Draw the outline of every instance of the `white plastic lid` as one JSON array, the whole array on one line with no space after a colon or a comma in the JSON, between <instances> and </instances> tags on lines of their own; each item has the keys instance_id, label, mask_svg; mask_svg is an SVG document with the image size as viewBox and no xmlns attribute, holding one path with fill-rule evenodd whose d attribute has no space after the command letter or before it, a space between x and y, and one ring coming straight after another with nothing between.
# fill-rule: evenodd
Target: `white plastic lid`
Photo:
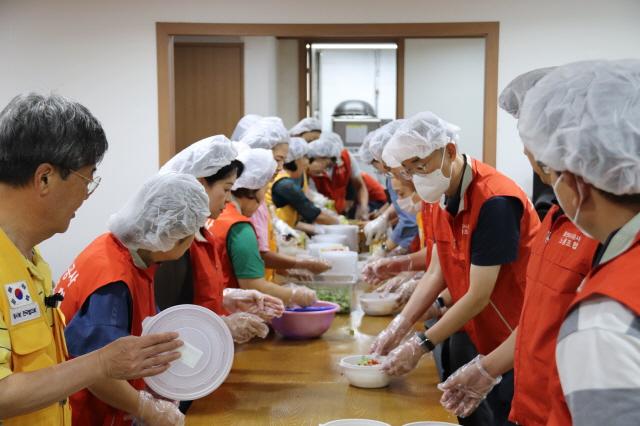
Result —
<instances>
[{"instance_id":1,"label":"white plastic lid","mask_svg":"<svg viewBox=\"0 0 640 426\"><path fill-rule=\"evenodd\" d=\"M170 368L159 375L144 378L147 385L156 393L166 398L174 400L194 400L208 395L220 386L229 374L233 362L234 352L234 345L230 331L222 319L210 310L196 305L184 304L171 307L152 317L146 317L142 324L143 328L142 335L166 332L177 332L184 345L180 350L182 357L172 363Z\"/></svg>"}]
</instances>

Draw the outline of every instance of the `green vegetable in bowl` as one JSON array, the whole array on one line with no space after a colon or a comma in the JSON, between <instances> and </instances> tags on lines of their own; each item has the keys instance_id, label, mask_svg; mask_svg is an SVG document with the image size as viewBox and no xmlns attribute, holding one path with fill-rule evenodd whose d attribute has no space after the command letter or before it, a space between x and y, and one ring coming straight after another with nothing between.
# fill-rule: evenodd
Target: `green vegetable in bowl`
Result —
<instances>
[{"instance_id":1,"label":"green vegetable in bowl","mask_svg":"<svg viewBox=\"0 0 640 426\"><path fill-rule=\"evenodd\" d=\"M340 309L339 313L350 313L351 307L351 290L347 288L345 289L330 289L320 288L316 289L316 293L318 300L326 301L335 303L339 305Z\"/></svg>"}]
</instances>

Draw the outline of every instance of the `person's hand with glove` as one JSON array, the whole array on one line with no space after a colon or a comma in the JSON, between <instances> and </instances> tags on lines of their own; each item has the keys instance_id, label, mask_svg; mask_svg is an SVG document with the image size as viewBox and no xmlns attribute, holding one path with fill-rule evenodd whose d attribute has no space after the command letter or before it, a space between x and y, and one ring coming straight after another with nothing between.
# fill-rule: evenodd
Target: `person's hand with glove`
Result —
<instances>
[{"instance_id":1,"label":"person's hand with glove","mask_svg":"<svg viewBox=\"0 0 640 426\"><path fill-rule=\"evenodd\" d=\"M277 234L284 243L288 243L297 244L297 242L301 240L301 233L294 229L281 219L274 217L273 222L273 226Z\"/></svg>"},{"instance_id":2,"label":"person's hand with glove","mask_svg":"<svg viewBox=\"0 0 640 426\"><path fill-rule=\"evenodd\" d=\"M400 287L394 292L400 295L396 303L396 309L400 309L405 306L411 297L420 279L412 278L402 283Z\"/></svg>"},{"instance_id":3,"label":"person's hand with glove","mask_svg":"<svg viewBox=\"0 0 640 426\"><path fill-rule=\"evenodd\" d=\"M137 420L135 424L143 424L146 426L183 426L185 423L185 416L179 410L177 405L170 401L153 397L149 392L142 390L138 392L138 411L135 416Z\"/></svg>"},{"instance_id":4,"label":"person's hand with glove","mask_svg":"<svg viewBox=\"0 0 640 426\"><path fill-rule=\"evenodd\" d=\"M413 278L414 274L413 272L403 272L389 279L381 285L377 287L374 291L375 292L383 293L385 295L396 292L401 285L407 281Z\"/></svg>"},{"instance_id":5,"label":"person's hand with glove","mask_svg":"<svg viewBox=\"0 0 640 426\"><path fill-rule=\"evenodd\" d=\"M364 227L364 232L366 239L366 244L371 245L375 241L381 240L386 237L388 226L388 217L386 212L375 219L368 222Z\"/></svg>"},{"instance_id":6,"label":"person's hand with glove","mask_svg":"<svg viewBox=\"0 0 640 426\"><path fill-rule=\"evenodd\" d=\"M410 255L404 255L400 256L379 259L366 265L363 270L363 278L370 284L376 284L386 279L393 277L402 272L412 270L412 261Z\"/></svg>"},{"instance_id":7,"label":"person's hand with glove","mask_svg":"<svg viewBox=\"0 0 640 426\"><path fill-rule=\"evenodd\" d=\"M355 215L356 219L364 221L368 220L369 216L369 209L368 205L360 203L358 203L358 204L355 211Z\"/></svg>"},{"instance_id":8,"label":"person's hand with glove","mask_svg":"<svg viewBox=\"0 0 640 426\"><path fill-rule=\"evenodd\" d=\"M392 321L375 339L368 353L379 355L385 355L399 344L407 335L411 331L412 325L402 314L398 314Z\"/></svg>"},{"instance_id":9,"label":"person's hand with glove","mask_svg":"<svg viewBox=\"0 0 640 426\"><path fill-rule=\"evenodd\" d=\"M483 355L479 355L471 361L458 369L444 382L439 384L438 388L444 392L440 402L446 410L461 418L470 415L486 397L493 388L493 387L501 382L501 376L495 377L491 376L485 369L482 364Z\"/></svg>"},{"instance_id":10,"label":"person's hand with glove","mask_svg":"<svg viewBox=\"0 0 640 426\"><path fill-rule=\"evenodd\" d=\"M245 343L255 337L259 337L264 338L268 335L269 329L263 320L259 316L245 312L237 312L227 316L221 317L229 329L235 343Z\"/></svg>"},{"instance_id":11,"label":"person's hand with glove","mask_svg":"<svg viewBox=\"0 0 640 426\"><path fill-rule=\"evenodd\" d=\"M307 194L308 197L311 202L317 207L322 209L326 207L329 203L329 199L325 196L316 191L310 190L309 190Z\"/></svg>"},{"instance_id":12,"label":"person's hand with glove","mask_svg":"<svg viewBox=\"0 0 640 426\"><path fill-rule=\"evenodd\" d=\"M304 307L309 306L314 304L317 300L316 292L312 290L307 287L294 284L287 284L286 287L290 288L292 292L289 301L288 306L297 306Z\"/></svg>"},{"instance_id":13,"label":"person's hand with glove","mask_svg":"<svg viewBox=\"0 0 640 426\"><path fill-rule=\"evenodd\" d=\"M296 261L295 269L302 269L307 270L315 274L319 274L327 271L331 268L331 264L327 261L319 258L309 257L299 257Z\"/></svg>"},{"instance_id":14,"label":"person's hand with glove","mask_svg":"<svg viewBox=\"0 0 640 426\"><path fill-rule=\"evenodd\" d=\"M428 352L421 346L420 340L417 336L413 336L408 340L397 347L392 351L389 354L382 365L382 370L392 376L399 376L404 375L415 369L421 357Z\"/></svg>"},{"instance_id":15,"label":"person's hand with glove","mask_svg":"<svg viewBox=\"0 0 640 426\"><path fill-rule=\"evenodd\" d=\"M256 290L247 290L236 288L228 288L223 291L223 305L226 310L232 313L237 312L247 312L258 316L263 320L268 321L275 317L281 317L284 311L284 305L281 300L273 296L262 293Z\"/></svg>"}]
</instances>

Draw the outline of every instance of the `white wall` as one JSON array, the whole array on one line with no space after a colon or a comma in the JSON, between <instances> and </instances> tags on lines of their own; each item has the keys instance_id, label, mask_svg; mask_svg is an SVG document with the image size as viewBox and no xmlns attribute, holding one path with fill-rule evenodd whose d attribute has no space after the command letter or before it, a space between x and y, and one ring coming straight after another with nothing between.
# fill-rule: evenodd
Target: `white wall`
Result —
<instances>
[{"instance_id":1,"label":"white wall","mask_svg":"<svg viewBox=\"0 0 640 426\"><path fill-rule=\"evenodd\" d=\"M418 112L428 110L461 128L459 148L463 152L482 161L483 138L485 43L483 39L409 39L405 41L405 81L404 116L408 117Z\"/></svg>"},{"instance_id":2,"label":"white wall","mask_svg":"<svg viewBox=\"0 0 640 426\"><path fill-rule=\"evenodd\" d=\"M0 2L0 49L3 67L0 82L0 104L4 105L17 93L27 91L56 91L81 101L102 121L110 141L110 149L98 172L104 178L100 188L81 208L67 233L53 238L42 246L44 254L53 266L54 276L59 276L83 247L94 237L103 231L109 214L120 207L145 179L157 170L158 151L155 22L279 23L283 22L314 23L425 22L500 21L499 88L503 87L515 76L530 69L584 59L640 56L640 3L636 0L541 0L533 2L506 0L403 0L395 2L363 0L324 0L320 8L317 1L303 0L226 1L220 0L170 1L115 0L110 2L17 0ZM498 167L528 188L532 173L521 151L514 120L501 111L498 124Z\"/></svg>"},{"instance_id":3,"label":"white wall","mask_svg":"<svg viewBox=\"0 0 640 426\"><path fill-rule=\"evenodd\" d=\"M323 125L323 130L328 131L332 128L331 118L335 108L341 101L353 99L366 101L376 108L375 97L376 79L379 93L377 114L379 118L396 119L396 50L377 50L380 58L379 75L376 77L375 50L355 49L345 49L331 50L321 50L319 54L320 108L320 118Z\"/></svg>"},{"instance_id":4,"label":"white wall","mask_svg":"<svg viewBox=\"0 0 640 426\"><path fill-rule=\"evenodd\" d=\"M244 37L244 105L245 113L251 113L266 116L272 116L277 114L277 108L277 41L275 37Z\"/></svg>"},{"instance_id":5,"label":"white wall","mask_svg":"<svg viewBox=\"0 0 640 426\"><path fill-rule=\"evenodd\" d=\"M298 71L298 44L297 40L283 39L278 39L277 45L277 116L281 118L287 128L291 128L299 121L298 104L298 83L299 76Z\"/></svg>"}]
</instances>

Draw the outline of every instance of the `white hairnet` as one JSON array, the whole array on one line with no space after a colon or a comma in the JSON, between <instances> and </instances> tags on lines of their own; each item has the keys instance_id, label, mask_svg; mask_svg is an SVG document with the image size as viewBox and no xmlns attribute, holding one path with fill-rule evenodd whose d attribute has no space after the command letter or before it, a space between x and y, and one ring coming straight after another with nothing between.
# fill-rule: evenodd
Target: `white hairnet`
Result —
<instances>
[{"instance_id":1,"label":"white hairnet","mask_svg":"<svg viewBox=\"0 0 640 426\"><path fill-rule=\"evenodd\" d=\"M374 159L369 149L369 143L375 131L372 131L367 134L359 148L358 153L361 161L366 164L371 164Z\"/></svg>"},{"instance_id":2,"label":"white hairnet","mask_svg":"<svg viewBox=\"0 0 640 426\"><path fill-rule=\"evenodd\" d=\"M247 114L240 119L237 124L231 136L231 140L238 141L242 139L248 129L254 124L262 118L262 116L254 114Z\"/></svg>"},{"instance_id":3,"label":"white hairnet","mask_svg":"<svg viewBox=\"0 0 640 426\"><path fill-rule=\"evenodd\" d=\"M640 194L640 60L634 60L578 62L559 67L542 79L528 92L522 107L518 127L522 141L535 159L557 171L570 171L601 190L614 194Z\"/></svg>"},{"instance_id":4,"label":"white hairnet","mask_svg":"<svg viewBox=\"0 0 640 426\"><path fill-rule=\"evenodd\" d=\"M277 163L274 159L271 150L260 148L253 148L240 153L237 159L244 164L244 170L233 186L232 190L243 188L256 190L262 188L272 179L277 168Z\"/></svg>"},{"instance_id":5,"label":"white hairnet","mask_svg":"<svg viewBox=\"0 0 640 426\"><path fill-rule=\"evenodd\" d=\"M382 158L385 164L389 167L393 168L400 167L402 162L412 157L425 158L436 150L445 146L449 143L457 143L458 139L459 127L445 121L431 112L428 111L417 114L404 121L398 128L384 148Z\"/></svg>"},{"instance_id":6,"label":"white hairnet","mask_svg":"<svg viewBox=\"0 0 640 426\"><path fill-rule=\"evenodd\" d=\"M524 100L525 94L529 90L541 79L557 67L546 67L532 70L520 75L510 82L501 93L499 97L499 106L505 111L515 118L519 118L520 109Z\"/></svg>"},{"instance_id":7,"label":"white hairnet","mask_svg":"<svg viewBox=\"0 0 640 426\"><path fill-rule=\"evenodd\" d=\"M398 128L404 123L405 119L397 119L399 120L394 120L375 130L370 140L369 148L374 159L382 163L382 155L384 148Z\"/></svg>"},{"instance_id":8,"label":"white hairnet","mask_svg":"<svg viewBox=\"0 0 640 426\"><path fill-rule=\"evenodd\" d=\"M339 157L343 148L343 143L341 138L337 133L331 132L323 132L319 139L315 140L308 144L309 148L307 155L310 158L327 157L325 158Z\"/></svg>"},{"instance_id":9,"label":"white hairnet","mask_svg":"<svg viewBox=\"0 0 640 426\"><path fill-rule=\"evenodd\" d=\"M322 131L321 121L317 119L312 117L307 117L300 121L289 130L289 134L292 136L299 136L305 133L315 131Z\"/></svg>"},{"instance_id":10,"label":"white hairnet","mask_svg":"<svg viewBox=\"0 0 640 426\"><path fill-rule=\"evenodd\" d=\"M198 141L184 149L173 157L160 169L159 173L164 174L172 172L188 174L198 178L208 177L213 175L221 169L229 164L237 157L238 153L230 141L223 135L216 135Z\"/></svg>"},{"instance_id":11,"label":"white hairnet","mask_svg":"<svg viewBox=\"0 0 640 426\"><path fill-rule=\"evenodd\" d=\"M289 144L289 135L281 119L277 117L264 117L257 121L250 127L248 129L240 140L242 142L246 143L252 148L258 148L271 149L275 146L282 143Z\"/></svg>"},{"instance_id":12,"label":"white hairnet","mask_svg":"<svg viewBox=\"0 0 640 426\"><path fill-rule=\"evenodd\" d=\"M208 197L202 185L191 175L172 173L156 175L146 182L138 192L116 213L111 216L108 222L108 229L127 247L132 250L143 249L151 251L167 251L173 248L179 240L194 235L205 223L210 214Z\"/></svg>"},{"instance_id":13,"label":"white hairnet","mask_svg":"<svg viewBox=\"0 0 640 426\"><path fill-rule=\"evenodd\" d=\"M289 149L287 157L284 163L288 163L299 159L303 157L307 154L308 150L308 144L305 139L298 137L291 137L289 144Z\"/></svg>"}]
</instances>

